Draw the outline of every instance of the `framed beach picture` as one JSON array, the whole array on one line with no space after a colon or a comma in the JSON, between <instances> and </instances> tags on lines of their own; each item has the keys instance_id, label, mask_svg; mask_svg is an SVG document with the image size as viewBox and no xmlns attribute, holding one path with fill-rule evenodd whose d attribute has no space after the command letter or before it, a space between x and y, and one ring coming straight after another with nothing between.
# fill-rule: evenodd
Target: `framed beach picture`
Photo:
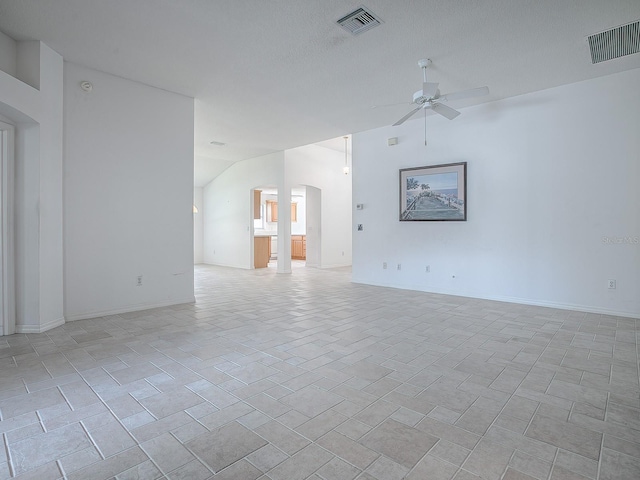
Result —
<instances>
[{"instance_id":1,"label":"framed beach picture","mask_svg":"<svg viewBox=\"0 0 640 480\"><path fill-rule=\"evenodd\" d=\"M466 211L467 204L466 193L466 162L400 169L400 221L466 221L467 216Z\"/></svg>"}]
</instances>

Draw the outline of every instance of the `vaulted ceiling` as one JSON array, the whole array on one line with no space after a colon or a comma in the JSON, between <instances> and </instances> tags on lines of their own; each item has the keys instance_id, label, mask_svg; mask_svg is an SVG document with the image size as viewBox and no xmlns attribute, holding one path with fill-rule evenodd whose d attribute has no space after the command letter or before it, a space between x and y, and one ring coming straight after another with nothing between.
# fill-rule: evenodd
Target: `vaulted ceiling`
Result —
<instances>
[{"instance_id":1,"label":"vaulted ceiling","mask_svg":"<svg viewBox=\"0 0 640 480\"><path fill-rule=\"evenodd\" d=\"M435 0L63 0L0 0L0 31L17 40L42 40L69 61L195 98L196 185L204 183L235 161L391 124L408 111L412 93L421 87L421 72L416 63L420 58L431 58L430 80L439 82L442 93L486 85L490 87L490 96L455 103L456 108L513 96L640 67L640 53L592 65L586 36L640 19L640 0L461 0L457 1ZM354 37L335 22L363 4L384 22L375 28ZM596 115L598 99L584 99L593 103ZM212 145L212 141L226 143L224 147Z\"/></svg>"}]
</instances>

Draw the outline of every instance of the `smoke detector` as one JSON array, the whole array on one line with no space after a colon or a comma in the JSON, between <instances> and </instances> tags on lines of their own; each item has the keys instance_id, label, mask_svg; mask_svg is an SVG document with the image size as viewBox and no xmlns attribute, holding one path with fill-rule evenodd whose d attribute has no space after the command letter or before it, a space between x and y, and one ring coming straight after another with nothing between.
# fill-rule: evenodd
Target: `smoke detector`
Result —
<instances>
[{"instance_id":1,"label":"smoke detector","mask_svg":"<svg viewBox=\"0 0 640 480\"><path fill-rule=\"evenodd\" d=\"M92 91L93 87L92 83L88 81L83 81L81 82L80 83L80 88L84 91L88 93Z\"/></svg>"}]
</instances>

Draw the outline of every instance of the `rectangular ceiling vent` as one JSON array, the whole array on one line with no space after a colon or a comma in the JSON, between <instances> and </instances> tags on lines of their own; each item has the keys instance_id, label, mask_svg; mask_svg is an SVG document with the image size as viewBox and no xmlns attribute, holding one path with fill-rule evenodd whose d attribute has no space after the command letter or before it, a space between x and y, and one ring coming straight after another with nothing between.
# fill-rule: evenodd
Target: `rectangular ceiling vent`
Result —
<instances>
[{"instance_id":1,"label":"rectangular ceiling vent","mask_svg":"<svg viewBox=\"0 0 640 480\"><path fill-rule=\"evenodd\" d=\"M592 64L594 64L605 61L640 52L640 21L636 21L622 26L589 36L588 39L591 55Z\"/></svg>"},{"instance_id":2,"label":"rectangular ceiling vent","mask_svg":"<svg viewBox=\"0 0 640 480\"><path fill-rule=\"evenodd\" d=\"M375 27L383 23L382 20L364 7L361 7L356 10L348 14L337 21L340 26L349 32L354 35L358 35Z\"/></svg>"}]
</instances>

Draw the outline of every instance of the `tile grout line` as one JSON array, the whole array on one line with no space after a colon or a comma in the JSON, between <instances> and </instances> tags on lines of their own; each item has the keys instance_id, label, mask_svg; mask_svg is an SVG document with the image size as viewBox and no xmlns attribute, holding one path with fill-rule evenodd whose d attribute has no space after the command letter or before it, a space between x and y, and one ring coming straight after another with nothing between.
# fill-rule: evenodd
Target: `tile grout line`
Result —
<instances>
[{"instance_id":1,"label":"tile grout line","mask_svg":"<svg viewBox=\"0 0 640 480\"><path fill-rule=\"evenodd\" d=\"M105 456L88 430L83 420L82 420L78 422L85 433L90 440L96 450L102 459L103 460L107 459L106 458Z\"/></svg>"},{"instance_id":2,"label":"tile grout line","mask_svg":"<svg viewBox=\"0 0 640 480\"><path fill-rule=\"evenodd\" d=\"M16 472L15 467L13 464L13 460L9 447L8 440L6 432L5 431L2 435L3 439L3 447L4 447L7 459L7 463L9 470L10 475L11 477L15 477L16 476Z\"/></svg>"},{"instance_id":3,"label":"tile grout line","mask_svg":"<svg viewBox=\"0 0 640 480\"><path fill-rule=\"evenodd\" d=\"M62 459L56 459L55 463L62 475L63 479L65 479L66 480L68 477L66 472L63 467L61 460Z\"/></svg>"},{"instance_id":4,"label":"tile grout line","mask_svg":"<svg viewBox=\"0 0 640 480\"><path fill-rule=\"evenodd\" d=\"M44 433L47 433L48 431L44 422L44 420L40 411L41 410L37 410L36 409L35 414L42 429Z\"/></svg>"},{"instance_id":5,"label":"tile grout line","mask_svg":"<svg viewBox=\"0 0 640 480\"><path fill-rule=\"evenodd\" d=\"M515 455L518 450L519 449L515 448L510 457L509 460L508 460L503 472L500 476L500 480L504 479L505 474L506 475L509 468L511 464L511 462L515 456ZM525 453L527 452L522 452Z\"/></svg>"},{"instance_id":6,"label":"tile grout line","mask_svg":"<svg viewBox=\"0 0 640 480\"><path fill-rule=\"evenodd\" d=\"M604 452L605 432L602 432L602 435L599 455L598 459L596 479L597 480L601 477L600 476L602 463L602 459ZM604 421L606 421L608 411L608 407L610 398L610 394L611 393L607 392L607 399L605 407L605 416Z\"/></svg>"},{"instance_id":7,"label":"tile grout line","mask_svg":"<svg viewBox=\"0 0 640 480\"><path fill-rule=\"evenodd\" d=\"M549 473L547 477L547 480L551 480L553 473L554 469L556 465L557 458L559 454L560 449L558 448L556 448L556 450L553 461L551 463L551 467Z\"/></svg>"}]
</instances>

